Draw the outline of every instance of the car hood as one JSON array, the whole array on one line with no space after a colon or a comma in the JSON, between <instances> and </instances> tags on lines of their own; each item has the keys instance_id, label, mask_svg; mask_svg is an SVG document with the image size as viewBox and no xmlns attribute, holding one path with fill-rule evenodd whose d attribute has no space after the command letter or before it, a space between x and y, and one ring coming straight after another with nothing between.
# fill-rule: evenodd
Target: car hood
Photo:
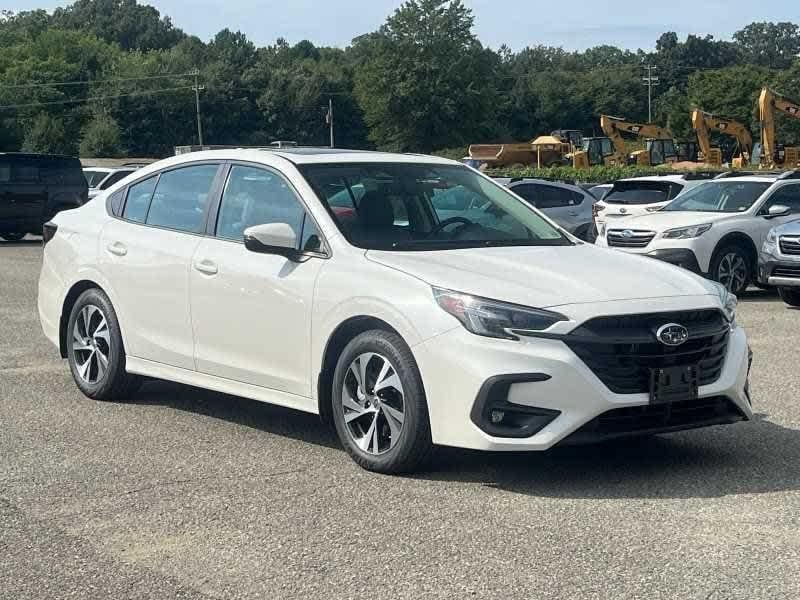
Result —
<instances>
[{"instance_id":1,"label":"car hood","mask_svg":"<svg viewBox=\"0 0 800 600\"><path fill-rule=\"evenodd\" d=\"M680 296L717 295L712 283L687 271L656 260L585 244L575 246L487 248L423 252L367 251L367 259L406 273L434 286L524 305L544 308L572 304Z\"/></svg>"},{"instance_id":2,"label":"car hood","mask_svg":"<svg viewBox=\"0 0 800 600\"><path fill-rule=\"evenodd\" d=\"M686 227L708 223L712 223L730 218L738 213L699 212L691 211L659 211L644 215L636 216L614 222L612 229L623 229L627 228L660 232L677 227Z\"/></svg>"}]
</instances>

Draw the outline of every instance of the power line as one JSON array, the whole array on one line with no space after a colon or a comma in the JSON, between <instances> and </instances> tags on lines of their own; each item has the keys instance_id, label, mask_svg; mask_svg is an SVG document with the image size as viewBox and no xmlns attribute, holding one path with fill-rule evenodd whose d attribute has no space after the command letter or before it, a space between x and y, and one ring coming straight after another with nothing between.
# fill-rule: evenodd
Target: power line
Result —
<instances>
[{"instance_id":1,"label":"power line","mask_svg":"<svg viewBox=\"0 0 800 600\"><path fill-rule=\"evenodd\" d=\"M189 90L194 89L194 85L177 87L128 93L124 94L108 95L65 100L5 105L0 105L0 110L56 105L79 103L83 103L102 100L158 94L182 90Z\"/></svg>"},{"instance_id":2,"label":"power line","mask_svg":"<svg viewBox=\"0 0 800 600\"><path fill-rule=\"evenodd\" d=\"M77 80L61 82L18 84L0 84L3 89L17 89L47 87L56 87L79 86L105 83L109 83L150 80L171 78L188 77L193 76L195 72L182 73L155 75L149 76L125 78L117 78L102 80Z\"/></svg>"}]
</instances>

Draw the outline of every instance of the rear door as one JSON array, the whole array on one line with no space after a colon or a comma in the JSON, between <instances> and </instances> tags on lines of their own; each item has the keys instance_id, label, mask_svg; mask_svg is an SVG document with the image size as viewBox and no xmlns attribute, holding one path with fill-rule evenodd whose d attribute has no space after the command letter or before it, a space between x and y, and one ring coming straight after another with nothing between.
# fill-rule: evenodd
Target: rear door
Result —
<instances>
[{"instance_id":1,"label":"rear door","mask_svg":"<svg viewBox=\"0 0 800 600\"><path fill-rule=\"evenodd\" d=\"M47 200L47 187L41 179L39 162L33 158L0 158L0 227L2 222L6 221L8 226L16 224L40 223Z\"/></svg>"},{"instance_id":2,"label":"rear door","mask_svg":"<svg viewBox=\"0 0 800 600\"><path fill-rule=\"evenodd\" d=\"M568 188L556 185L533 183L522 183L512 187L513 191L570 232L574 232L580 225L588 223L589 219L585 219L582 224L580 217L580 206L583 201L583 195Z\"/></svg>"},{"instance_id":3,"label":"rear door","mask_svg":"<svg viewBox=\"0 0 800 600\"><path fill-rule=\"evenodd\" d=\"M189 302L189 272L191 260L205 233L209 201L214 192L219 163L195 163L168 170L128 186L127 195L120 218L111 219L101 234L100 248L103 274L111 282L120 306L121 320L125 327L127 351L132 356L189 370L195 369L192 326Z\"/></svg>"}]
</instances>

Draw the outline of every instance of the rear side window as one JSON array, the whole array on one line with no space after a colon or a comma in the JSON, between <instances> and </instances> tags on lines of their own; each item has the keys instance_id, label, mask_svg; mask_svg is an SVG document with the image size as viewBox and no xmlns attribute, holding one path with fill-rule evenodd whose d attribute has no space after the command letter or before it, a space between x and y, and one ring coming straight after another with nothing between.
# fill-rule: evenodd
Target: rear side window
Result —
<instances>
[{"instance_id":1,"label":"rear side window","mask_svg":"<svg viewBox=\"0 0 800 600\"><path fill-rule=\"evenodd\" d=\"M762 214L767 214L768 210L773 206L777 206L781 205L791 207L791 213L794 214L800 213L800 185L795 184L791 185L786 185L778 189L765 204L762 209Z\"/></svg>"},{"instance_id":2,"label":"rear side window","mask_svg":"<svg viewBox=\"0 0 800 600\"><path fill-rule=\"evenodd\" d=\"M147 215L148 208L156 185L157 175L129 187L127 198L123 214L123 218L140 223L144 223Z\"/></svg>"},{"instance_id":3,"label":"rear side window","mask_svg":"<svg viewBox=\"0 0 800 600\"><path fill-rule=\"evenodd\" d=\"M27 161L15 161L11 163L11 183L38 183L40 179L40 171L39 166L35 163Z\"/></svg>"},{"instance_id":4,"label":"rear side window","mask_svg":"<svg viewBox=\"0 0 800 600\"><path fill-rule=\"evenodd\" d=\"M521 184L513 188L514 191L537 208L541 209L556 208L572 206L581 204L583 200L583 195L568 189L559 187L540 184Z\"/></svg>"},{"instance_id":5,"label":"rear side window","mask_svg":"<svg viewBox=\"0 0 800 600\"><path fill-rule=\"evenodd\" d=\"M659 203L668 201L674 194L671 195L671 184L664 182L650 182L646 181L638 182L623 182L616 182L611 190L604 198L605 203L634 205Z\"/></svg>"},{"instance_id":6,"label":"rear side window","mask_svg":"<svg viewBox=\"0 0 800 600\"><path fill-rule=\"evenodd\" d=\"M219 166L213 163L212 165L195 165L164 172L159 178L146 219L146 224L192 233L201 233L205 230L206 209L210 192Z\"/></svg>"}]
</instances>

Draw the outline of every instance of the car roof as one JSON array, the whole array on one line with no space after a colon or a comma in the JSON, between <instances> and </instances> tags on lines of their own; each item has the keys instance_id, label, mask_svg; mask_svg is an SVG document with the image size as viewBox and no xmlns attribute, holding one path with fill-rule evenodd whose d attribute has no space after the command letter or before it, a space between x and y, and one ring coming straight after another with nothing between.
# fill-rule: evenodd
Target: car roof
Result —
<instances>
[{"instance_id":1,"label":"car roof","mask_svg":"<svg viewBox=\"0 0 800 600\"><path fill-rule=\"evenodd\" d=\"M644 176L621 179L618 181L629 182L645 181L648 182L666 182L685 183L689 181L698 181L687 179L686 175L680 174L682 175L666 175Z\"/></svg>"},{"instance_id":2,"label":"car roof","mask_svg":"<svg viewBox=\"0 0 800 600\"><path fill-rule=\"evenodd\" d=\"M504 177L500 178L493 178L494 180L502 185L509 186L518 184L531 183L546 185L567 186L581 190L585 190L575 182L563 180L537 178L523 177L511 178Z\"/></svg>"}]
</instances>

